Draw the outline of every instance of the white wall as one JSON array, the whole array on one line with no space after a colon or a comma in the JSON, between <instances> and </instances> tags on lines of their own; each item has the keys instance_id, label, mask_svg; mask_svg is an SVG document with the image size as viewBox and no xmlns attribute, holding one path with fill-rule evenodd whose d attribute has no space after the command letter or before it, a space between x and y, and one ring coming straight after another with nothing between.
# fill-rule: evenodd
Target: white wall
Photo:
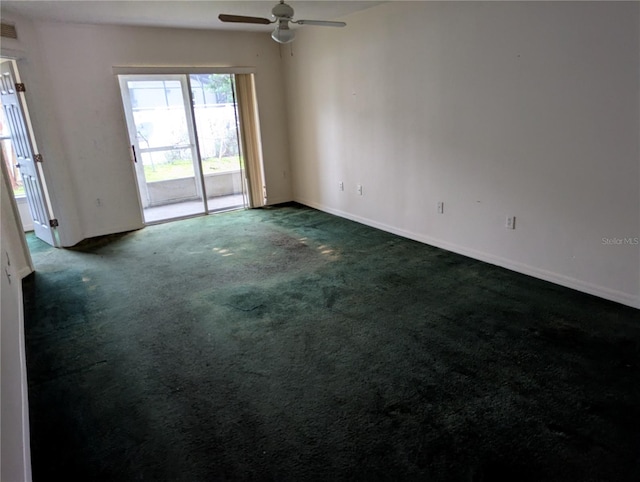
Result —
<instances>
[{"instance_id":1,"label":"white wall","mask_svg":"<svg viewBox=\"0 0 640 482\"><path fill-rule=\"evenodd\" d=\"M639 101L639 7L638 3L510 2L392 2L344 17L349 25L343 29L304 28L298 32L293 57L285 56L294 198L303 203L400 234L640 308L640 255L638 245L605 245L602 238L636 238L640 236ZM518 217L515 232L504 228L506 215ZM437 214L437 201L445 201L445 214ZM356 184L363 184L363 196L356 194ZM338 191L338 182L345 182L345 192Z\"/></svg>"},{"instance_id":2,"label":"white wall","mask_svg":"<svg viewBox=\"0 0 640 482\"><path fill-rule=\"evenodd\" d=\"M34 125L50 169L61 167L67 173L63 176L49 175L49 191L69 196L68 203L57 203L56 216L60 218L62 243L66 246L74 244L84 238L142 227L142 221L131 163L128 138L117 80L112 70L113 66L208 66L255 67L257 96L260 109L267 193L270 204L291 200L291 196L283 90L278 47L266 33L249 33L88 25L14 19L30 69L22 77L47 79L31 88L32 95L45 102L42 107L34 102L30 112L38 111L40 119Z\"/></svg>"},{"instance_id":3,"label":"white wall","mask_svg":"<svg viewBox=\"0 0 640 482\"><path fill-rule=\"evenodd\" d=\"M4 161L0 160L3 169L0 181L0 252L1 258L0 279L0 412L0 481L31 481L30 453L29 446L28 400L26 376L26 366L24 342L24 322L22 298L22 278L32 272L31 259L25 243L16 207L12 200L12 192L5 174Z\"/></svg>"}]
</instances>

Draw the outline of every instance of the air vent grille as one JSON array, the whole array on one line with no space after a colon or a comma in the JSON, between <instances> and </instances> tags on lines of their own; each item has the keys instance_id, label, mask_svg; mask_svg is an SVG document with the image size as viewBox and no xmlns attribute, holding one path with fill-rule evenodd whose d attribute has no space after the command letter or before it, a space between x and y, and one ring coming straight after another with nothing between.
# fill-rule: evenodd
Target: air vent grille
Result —
<instances>
[{"instance_id":1,"label":"air vent grille","mask_svg":"<svg viewBox=\"0 0 640 482\"><path fill-rule=\"evenodd\" d=\"M8 38L17 39L17 34L15 26L10 24L4 23L0 23L0 37Z\"/></svg>"}]
</instances>

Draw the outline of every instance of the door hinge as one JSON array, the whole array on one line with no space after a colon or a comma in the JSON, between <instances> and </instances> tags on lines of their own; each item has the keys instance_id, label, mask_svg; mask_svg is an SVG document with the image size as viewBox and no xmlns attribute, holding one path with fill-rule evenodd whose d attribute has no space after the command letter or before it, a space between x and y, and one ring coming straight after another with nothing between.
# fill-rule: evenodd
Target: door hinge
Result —
<instances>
[{"instance_id":1,"label":"door hinge","mask_svg":"<svg viewBox=\"0 0 640 482\"><path fill-rule=\"evenodd\" d=\"M26 92L26 88L24 83L15 83L15 87L17 92Z\"/></svg>"},{"instance_id":2,"label":"door hinge","mask_svg":"<svg viewBox=\"0 0 640 482\"><path fill-rule=\"evenodd\" d=\"M58 227L59 225L59 223L57 219L55 218L53 219L51 219L49 223L51 228Z\"/></svg>"},{"instance_id":3,"label":"door hinge","mask_svg":"<svg viewBox=\"0 0 640 482\"><path fill-rule=\"evenodd\" d=\"M34 157L34 161L42 163L43 162L43 158L42 154L35 154Z\"/></svg>"}]
</instances>

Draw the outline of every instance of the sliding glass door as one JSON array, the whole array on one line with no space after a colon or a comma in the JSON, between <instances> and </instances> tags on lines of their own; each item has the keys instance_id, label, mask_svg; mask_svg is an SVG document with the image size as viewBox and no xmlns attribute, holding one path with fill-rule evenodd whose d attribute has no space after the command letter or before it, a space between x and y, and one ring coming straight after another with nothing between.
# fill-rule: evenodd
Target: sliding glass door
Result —
<instances>
[{"instance_id":1,"label":"sliding glass door","mask_svg":"<svg viewBox=\"0 0 640 482\"><path fill-rule=\"evenodd\" d=\"M239 136L238 114L233 74L190 74L189 79L193 100L192 104L202 163L202 169L207 201L208 212L244 207L247 203L244 167L242 160Z\"/></svg>"},{"instance_id":2,"label":"sliding glass door","mask_svg":"<svg viewBox=\"0 0 640 482\"><path fill-rule=\"evenodd\" d=\"M226 210L246 206L245 188L240 155L233 76L226 74L211 74L181 75L123 75L119 78L145 224L220 210Z\"/></svg>"}]
</instances>

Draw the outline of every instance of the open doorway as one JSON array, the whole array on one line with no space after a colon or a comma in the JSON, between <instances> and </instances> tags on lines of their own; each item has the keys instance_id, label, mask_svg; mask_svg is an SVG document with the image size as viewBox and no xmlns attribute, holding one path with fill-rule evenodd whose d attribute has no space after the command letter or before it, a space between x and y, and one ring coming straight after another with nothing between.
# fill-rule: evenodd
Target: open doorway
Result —
<instances>
[{"instance_id":1,"label":"open doorway","mask_svg":"<svg viewBox=\"0 0 640 482\"><path fill-rule=\"evenodd\" d=\"M193 74L138 74L120 75L119 80L131 146L141 206L146 224L196 215L249 207L248 177L246 172L237 95L234 75L226 73L197 73Z\"/></svg>"}]
</instances>

